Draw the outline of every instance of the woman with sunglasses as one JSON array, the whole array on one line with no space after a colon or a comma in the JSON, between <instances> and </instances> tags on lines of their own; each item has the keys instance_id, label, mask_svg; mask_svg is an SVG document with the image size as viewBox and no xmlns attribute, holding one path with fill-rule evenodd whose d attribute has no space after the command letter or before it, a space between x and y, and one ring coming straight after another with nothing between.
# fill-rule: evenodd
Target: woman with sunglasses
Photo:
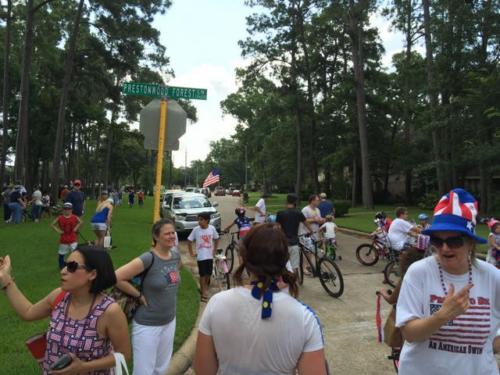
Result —
<instances>
[{"instance_id":1,"label":"woman with sunglasses","mask_svg":"<svg viewBox=\"0 0 500 375\"><path fill-rule=\"evenodd\" d=\"M167 371L173 350L176 322L177 291L180 281L180 273L181 261L179 252L175 248L178 242L174 225L169 219L161 219L154 224L152 230L153 248L116 270L118 280L117 287L130 296L139 298L141 304L134 315L132 323L132 341L134 365L133 375L163 375ZM141 291L137 290L129 281L136 277L143 275L143 279Z\"/></svg>"},{"instance_id":2,"label":"woman with sunglasses","mask_svg":"<svg viewBox=\"0 0 500 375\"><path fill-rule=\"evenodd\" d=\"M127 360L130 356L131 349L126 318L120 307L109 297L101 292L117 283L111 258L104 249L87 246L80 246L70 254L61 271L61 286L33 305L24 295L16 284L13 276L10 257L6 256L0 263L0 286L15 311L22 320L33 321L49 318L50 322L47 334L47 347L43 364L43 374L63 375L78 374L113 374L112 370L115 366L115 358L113 353L122 353ZM72 358L70 365L60 371L50 371L50 366L66 353L70 354Z\"/></svg>"},{"instance_id":3,"label":"woman with sunglasses","mask_svg":"<svg viewBox=\"0 0 500 375\"><path fill-rule=\"evenodd\" d=\"M266 374L295 375L297 370L299 375L326 375L323 337L319 320L311 309L294 298L298 293L295 274L287 269L286 265L289 259L288 241L280 226L276 224L261 224L252 228L239 243L239 249L243 262L236 271L234 277L237 287L214 295L209 301L200 322L194 365L196 375L227 375L240 374L255 375ZM242 275L245 269L252 276L249 284L243 284ZM279 290L282 282L288 284L289 293Z\"/></svg>"},{"instance_id":4,"label":"woman with sunglasses","mask_svg":"<svg viewBox=\"0 0 500 375\"><path fill-rule=\"evenodd\" d=\"M477 236L474 231L477 213L477 203L473 196L463 189L454 189L440 199L434 210L434 219L432 225L422 233L429 235L431 243L435 249L435 254L413 264L404 277L397 305L396 326L400 327L405 341L401 352L399 373L405 375L469 374L490 375L499 373L493 351L498 349L498 338L500 323L500 273L494 266L475 258L475 243L486 243L485 239Z\"/></svg>"}]
</instances>

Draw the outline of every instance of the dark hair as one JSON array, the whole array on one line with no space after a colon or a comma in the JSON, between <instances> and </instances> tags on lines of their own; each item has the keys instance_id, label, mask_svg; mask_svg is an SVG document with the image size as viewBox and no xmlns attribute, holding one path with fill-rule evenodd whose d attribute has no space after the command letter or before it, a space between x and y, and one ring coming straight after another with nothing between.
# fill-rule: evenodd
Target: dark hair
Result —
<instances>
[{"instance_id":1,"label":"dark hair","mask_svg":"<svg viewBox=\"0 0 500 375\"><path fill-rule=\"evenodd\" d=\"M298 294L298 288L295 274L287 270L286 265L289 259L288 246L288 241L279 224L261 224L252 228L239 243L238 250L242 258L242 262L234 274L233 279L237 285L243 285L242 278L242 274L245 269L254 276L264 279L265 290L269 287L273 278L282 277L284 282L289 285L290 295L296 297Z\"/></svg>"},{"instance_id":2,"label":"dark hair","mask_svg":"<svg viewBox=\"0 0 500 375\"><path fill-rule=\"evenodd\" d=\"M208 212L202 212L198 214L198 218L200 218L206 220L208 222L210 222L210 213Z\"/></svg>"},{"instance_id":3,"label":"dark hair","mask_svg":"<svg viewBox=\"0 0 500 375\"><path fill-rule=\"evenodd\" d=\"M318 199L319 199L319 196L316 194L312 194L314 195L310 195L308 201L310 204L313 200Z\"/></svg>"},{"instance_id":4,"label":"dark hair","mask_svg":"<svg viewBox=\"0 0 500 375\"><path fill-rule=\"evenodd\" d=\"M156 239L160 235L161 229L164 225L170 224L171 225L175 228L175 226L172 220L166 218L162 218L154 223L152 227L152 237L153 245L156 245L157 242Z\"/></svg>"},{"instance_id":5,"label":"dark hair","mask_svg":"<svg viewBox=\"0 0 500 375\"><path fill-rule=\"evenodd\" d=\"M84 244L77 246L76 251L80 252L89 271L92 270L96 270L96 277L92 282L90 289L90 293L97 294L115 285L117 281L113 264L111 258L106 250L102 247L92 246Z\"/></svg>"},{"instance_id":6,"label":"dark hair","mask_svg":"<svg viewBox=\"0 0 500 375\"><path fill-rule=\"evenodd\" d=\"M408 211L406 207L397 207L395 211L395 215L397 219L398 218L402 215Z\"/></svg>"},{"instance_id":7,"label":"dark hair","mask_svg":"<svg viewBox=\"0 0 500 375\"><path fill-rule=\"evenodd\" d=\"M292 193L287 195L287 204L291 204L296 205L298 198L296 194L295 194Z\"/></svg>"}]
</instances>

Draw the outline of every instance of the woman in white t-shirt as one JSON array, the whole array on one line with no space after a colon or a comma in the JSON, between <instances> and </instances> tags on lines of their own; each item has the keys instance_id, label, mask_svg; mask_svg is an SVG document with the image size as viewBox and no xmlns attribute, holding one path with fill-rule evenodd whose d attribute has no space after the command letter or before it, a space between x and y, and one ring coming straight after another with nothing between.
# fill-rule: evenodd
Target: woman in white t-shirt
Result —
<instances>
[{"instance_id":1,"label":"woman in white t-shirt","mask_svg":"<svg viewBox=\"0 0 500 375\"><path fill-rule=\"evenodd\" d=\"M298 292L295 275L286 269L288 258L288 242L279 225L273 224L256 225L241 241L239 250L243 261L234 276L237 287L214 295L210 300L200 321L194 368L197 375L231 375L235 374L250 375L293 375L297 369L300 375L321 375L326 374L323 339L319 320L311 309L294 298ZM244 286L241 275L245 269L251 274L250 284ZM288 284L290 295L281 291L278 285L281 281Z\"/></svg>"},{"instance_id":2,"label":"woman in white t-shirt","mask_svg":"<svg viewBox=\"0 0 500 375\"><path fill-rule=\"evenodd\" d=\"M492 375L500 373L492 350L498 350L500 321L500 271L490 264L475 258L474 252L476 243L486 243L486 240L475 235L474 230L477 212L477 203L472 195L462 189L454 189L442 198L435 207L433 224L422 233L431 236L431 243L436 250L434 255L413 264L404 277L397 305L396 326L401 328L405 340L400 357L399 373L403 375L433 375L444 374L467 375Z\"/></svg>"}]
</instances>

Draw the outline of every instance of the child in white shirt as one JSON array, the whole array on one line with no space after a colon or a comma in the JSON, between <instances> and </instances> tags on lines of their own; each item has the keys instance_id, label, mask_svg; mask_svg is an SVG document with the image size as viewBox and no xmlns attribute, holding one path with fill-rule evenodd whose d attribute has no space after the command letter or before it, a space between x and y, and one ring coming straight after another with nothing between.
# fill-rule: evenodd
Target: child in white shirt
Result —
<instances>
[{"instance_id":1,"label":"child in white shirt","mask_svg":"<svg viewBox=\"0 0 500 375\"><path fill-rule=\"evenodd\" d=\"M336 230L337 226L334 222L333 223L334 219L333 215L328 215L325 217L326 221L326 222L320 226L319 231L324 234L323 235L323 247L326 251L326 244L328 243L332 243L335 247L336 245Z\"/></svg>"}]
</instances>

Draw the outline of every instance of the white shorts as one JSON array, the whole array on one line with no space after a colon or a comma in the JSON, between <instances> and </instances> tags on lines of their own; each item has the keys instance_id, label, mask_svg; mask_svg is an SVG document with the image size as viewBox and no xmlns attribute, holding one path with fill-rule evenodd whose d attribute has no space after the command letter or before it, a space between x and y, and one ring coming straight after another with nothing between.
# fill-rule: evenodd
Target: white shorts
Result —
<instances>
[{"instance_id":1,"label":"white shorts","mask_svg":"<svg viewBox=\"0 0 500 375\"><path fill-rule=\"evenodd\" d=\"M292 269L298 269L300 266L300 252L299 245L294 245L292 246L288 246L289 255L289 259Z\"/></svg>"},{"instance_id":2,"label":"white shorts","mask_svg":"<svg viewBox=\"0 0 500 375\"><path fill-rule=\"evenodd\" d=\"M65 255L73 251L77 248L77 242L73 242L75 243L67 244L59 244L58 253L58 254L63 255Z\"/></svg>"},{"instance_id":3,"label":"white shorts","mask_svg":"<svg viewBox=\"0 0 500 375\"><path fill-rule=\"evenodd\" d=\"M107 229L107 224L105 223L91 223L91 226L93 230L102 231L106 231Z\"/></svg>"}]
</instances>

